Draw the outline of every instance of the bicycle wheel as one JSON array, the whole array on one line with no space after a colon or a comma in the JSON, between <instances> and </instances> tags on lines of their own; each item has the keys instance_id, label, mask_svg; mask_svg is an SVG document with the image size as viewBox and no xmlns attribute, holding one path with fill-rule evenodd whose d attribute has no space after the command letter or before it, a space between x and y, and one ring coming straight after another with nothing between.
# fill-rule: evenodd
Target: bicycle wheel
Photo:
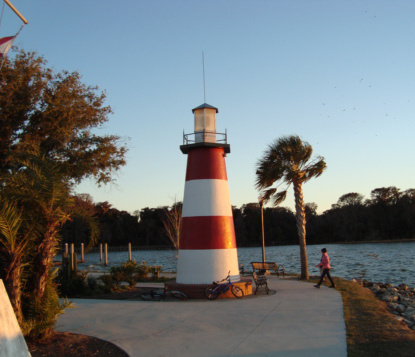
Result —
<instances>
[{"instance_id":1,"label":"bicycle wheel","mask_svg":"<svg viewBox=\"0 0 415 357\"><path fill-rule=\"evenodd\" d=\"M182 300L187 300L188 298L188 296L182 292L178 291L174 290L176 291L171 291L171 295L175 298Z\"/></svg>"},{"instance_id":2,"label":"bicycle wheel","mask_svg":"<svg viewBox=\"0 0 415 357\"><path fill-rule=\"evenodd\" d=\"M238 298L242 298L244 295L244 293L242 289L235 285L232 285L231 290L234 296Z\"/></svg>"},{"instance_id":3,"label":"bicycle wheel","mask_svg":"<svg viewBox=\"0 0 415 357\"><path fill-rule=\"evenodd\" d=\"M163 297L163 296L155 292L151 291L152 292L144 293L141 295L141 299L147 301L160 301Z\"/></svg>"},{"instance_id":4,"label":"bicycle wheel","mask_svg":"<svg viewBox=\"0 0 415 357\"><path fill-rule=\"evenodd\" d=\"M217 299L218 295L218 293L215 289L211 288L207 288L205 291L205 295L208 299L213 300Z\"/></svg>"}]
</instances>

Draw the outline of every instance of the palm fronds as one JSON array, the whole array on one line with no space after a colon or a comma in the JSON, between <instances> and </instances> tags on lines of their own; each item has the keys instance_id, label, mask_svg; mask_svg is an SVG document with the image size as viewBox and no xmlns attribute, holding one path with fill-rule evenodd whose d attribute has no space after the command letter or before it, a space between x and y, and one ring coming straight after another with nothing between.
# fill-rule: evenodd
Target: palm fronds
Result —
<instances>
[{"instance_id":1,"label":"palm fronds","mask_svg":"<svg viewBox=\"0 0 415 357\"><path fill-rule=\"evenodd\" d=\"M285 200L288 188L292 184L294 188L294 192L296 212L296 222L299 239L301 256L301 277L308 280L308 271L306 249L306 227L302 189L302 184L314 177L320 176L326 168L326 164L323 157L318 157L314 160L310 162L313 151L312 147L309 143L302 141L299 136L290 136L277 139L271 144L265 152L263 157L257 162L256 179L255 186L262 191L262 196L265 202L271 200L275 207ZM282 184L286 185L285 190L281 191L276 190ZM277 188L272 186L276 184Z\"/></svg>"}]
</instances>

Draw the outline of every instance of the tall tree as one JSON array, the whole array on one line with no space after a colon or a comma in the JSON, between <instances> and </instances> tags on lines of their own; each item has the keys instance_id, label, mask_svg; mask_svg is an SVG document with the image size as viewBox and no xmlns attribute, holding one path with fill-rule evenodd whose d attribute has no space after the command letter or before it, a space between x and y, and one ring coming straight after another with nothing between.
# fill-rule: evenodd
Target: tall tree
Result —
<instances>
[{"instance_id":1,"label":"tall tree","mask_svg":"<svg viewBox=\"0 0 415 357\"><path fill-rule=\"evenodd\" d=\"M164 230L166 234L172 243L176 251L176 256L178 257L179 246L180 236L181 223L182 213L182 202L178 202L175 200L174 204L170 208L165 206L164 211L165 215L162 219Z\"/></svg>"},{"instance_id":2,"label":"tall tree","mask_svg":"<svg viewBox=\"0 0 415 357\"><path fill-rule=\"evenodd\" d=\"M303 190L302 185L312 178L320 176L326 168L326 164L323 157L318 157L310 162L313 150L310 144L301 140L299 136L289 136L280 138L274 141L265 152L263 157L257 162L257 172L256 187L263 191L263 197L267 200L272 199L274 206L278 205L286 198L287 190L291 184L293 185L295 201L296 218L296 222L299 240L301 263L301 279L309 279L306 245L306 220L303 196ZM277 193L277 188L271 187L277 182L277 187L282 184L286 185L286 189Z\"/></svg>"},{"instance_id":3,"label":"tall tree","mask_svg":"<svg viewBox=\"0 0 415 357\"><path fill-rule=\"evenodd\" d=\"M75 243L73 244L87 243L86 250L87 251L96 244L100 236L100 229L96 215L96 209L92 197L88 194L77 194L72 197L74 204L70 212L70 220L65 223L60 231L62 243Z\"/></svg>"},{"instance_id":4,"label":"tall tree","mask_svg":"<svg viewBox=\"0 0 415 357\"><path fill-rule=\"evenodd\" d=\"M126 147L121 143L121 138L115 135L98 135L96 130L108 121L108 116L112 112L110 107L105 105L105 92L99 92L97 87L87 86L81 82L81 76L76 72L71 73L64 71L56 74L48 67L45 59L35 53L21 50L4 65L0 74L0 172L16 169L13 153L37 151L46 158L54 161L71 181L77 183L85 178L93 177L99 185L112 181L112 174L125 164Z\"/></svg>"},{"instance_id":5,"label":"tall tree","mask_svg":"<svg viewBox=\"0 0 415 357\"><path fill-rule=\"evenodd\" d=\"M387 205L396 204L401 195L400 189L395 187L396 186L389 186L391 187L387 187L377 188L371 191L371 197L373 202L376 203L381 203Z\"/></svg>"},{"instance_id":6,"label":"tall tree","mask_svg":"<svg viewBox=\"0 0 415 357\"><path fill-rule=\"evenodd\" d=\"M9 282L16 280L22 270L22 258L26 255L25 267L30 266L30 277L25 285L25 295L30 297L27 312L30 316L30 326L39 325L41 335L52 326L61 309L51 271L53 257L58 243L61 226L72 217L82 216L81 210L73 208L72 187L86 178L94 178L99 185L111 182L113 173L125 164L126 147L117 135L98 135L97 130L107 121L112 108L104 105L106 93L98 92L97 87L87 86L81 82L81 76L76 72L71 73L64 71L56 74L46 66L47 62L35 53L22 50L5 63L0 74L0 194L2 202L10 202L9 208L3 203L0 223L1 275L9 277ZM37 233L29 239L34 248L27 255L25 247L27 241L24 226L20 221L27 222ZM90 224L91 234L96 240L97 231L93 217L90 213L85 221ZM15 292L17 297L19 293L13 284L8 284ZM17 309L19 303L15 298Z\"/></svg>"},{"instance_id":7,"label":"tall tree","mask_svg":"<svg viewBox=\"0 0 415 357\"><path fill-rule=\"evenodd\" d=\"M363 203L364 197L362 194L354 192L353 192L342 195L338 200L336 205L334 203L333 208L348 206L362 205Z\"/></svg>"}]
</instances>

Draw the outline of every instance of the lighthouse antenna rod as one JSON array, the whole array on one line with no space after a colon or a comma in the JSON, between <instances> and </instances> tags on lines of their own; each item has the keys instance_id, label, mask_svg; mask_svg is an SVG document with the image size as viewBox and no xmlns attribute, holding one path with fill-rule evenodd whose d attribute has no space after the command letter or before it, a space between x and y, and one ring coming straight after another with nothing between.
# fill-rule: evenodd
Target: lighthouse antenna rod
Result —
<instances>
[{"instance_id":1,"label":"lighthouse antenna rod","mask_svg":"<svg viewBox=\"0 0 415 357\"><path fill-rule=\"evenodd\" d=\"M4 0L6 3L16 14L25 24L28 24L28 22L16 8L11 4L9 0Z\"/></svg>"},{"instance_id":2,"label":"lighthouse antenna rod","mask_svg":"<svg viewBox=\"0 0 415 357\"><path fill-rule=\"evenodd\" d=\"M205 83L205 75L204 60L204 53L202 50L202 58L203 74L203 78L204 94L204 103L206 103L206 98Z\"/></svg>"}]
</instances>

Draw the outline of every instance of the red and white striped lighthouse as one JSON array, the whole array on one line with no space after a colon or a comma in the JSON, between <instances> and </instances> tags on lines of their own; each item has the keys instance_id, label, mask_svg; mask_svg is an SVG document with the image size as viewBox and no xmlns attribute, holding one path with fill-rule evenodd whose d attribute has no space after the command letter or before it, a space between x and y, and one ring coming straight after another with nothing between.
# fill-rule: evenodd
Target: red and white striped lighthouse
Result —
<instances>
[{"instance_id":1,"label":"red and white striped lighthouse","mask_svg":"<svg viewBox=\"0 0 415 357\"><path fill-rule=\"evenodd\" d=\"M230 153L230 146L227 142L227 135L216 132L216 115L218 109L205 103L193 110L194 116L194 133L184 135L184 144L180 148L183 153L188 155L186 177L182 213L182 225L180 235L177 277L177 284L210 284L215 281L225 278L230 270L232 281L240 281L238 265L237 251L233 219L227 177L225 160L226 154Z\"/></svg>"}]
</instances>

